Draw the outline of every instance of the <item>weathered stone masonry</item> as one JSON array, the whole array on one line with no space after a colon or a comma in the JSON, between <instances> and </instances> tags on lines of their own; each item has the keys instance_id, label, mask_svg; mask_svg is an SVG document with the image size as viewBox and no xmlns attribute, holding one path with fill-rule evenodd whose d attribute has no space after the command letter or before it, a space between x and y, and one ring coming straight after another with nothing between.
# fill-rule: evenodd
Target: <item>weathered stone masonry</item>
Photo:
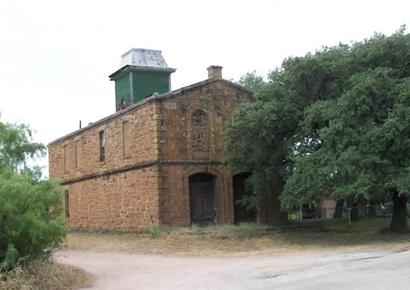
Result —
<instances>
[{"instance_id":1,"label":"weathered stone masonry","mask_svg":"<svg viewBox=\"0 0 410 290\"><path fill-rule=\"evenodd\" d=\"M244 192L235 192L231 172L226 166L222 165L223 157L223 127L238 104L251 101L251 92L221 78L221 72L210 70L210 79L178 90L162 94L154 94L84 128L49 143L50 179L61 181L69 199L69 216L67 221L70 228L100 230L136 231L145 230L153 224L188 225L195 222L206 223L231 223L241 221L235 199ZM265 221L280 220L279 204L273 201L268 210L259 214L260 218ZM104 150L104 160L100 161L100 137L102 130L105 139ZM240 191L245 187L239 186Z\"/></svg>"},{"instance_id":2,"label":"weathered stone masonry","mask_svg":"<svg viewBox=\"0 0 410 290\"><path fill-rule=\"evenodd\" d=\"M188 177L194 173L205 172L213 174L218 177L216 186L218 214L218 222L233 222L233 207L231 177L227 168L221 165L223 145L223 124L238 103L248 101L250 94L222 80L208 80L191 88L149 98L135 105L49 144L50 168L51 178L61 180L70 195L70 211L69 226L75 228L102 229L110 229L126 231L144 229L155 223L182 225L190 225ZM191 117L193 112L200 109L208 115L209 145L207 151L193 152L192 147ZM123 156L124 148L122 125L124 121L128 121L130 126L130 156ZM98 133L103 129L106 136L106 156L104 162L99 162ZM81 144L77 162L79 167L75 168L75 147L78 140ZM66 170L64 170L64 146L66 150Z\"/></svg>"},{"instance_id":3,"label":"weathered stone masonry","mask_svg":"<svg viewBox=\"0 0 410 290\"><path fill-rule=\"evenodd\" d=\"M129 230L139 230L159 221L158 188L158 169L153 162L158 159L158 150L156 146L158 138L156 128L156 103L148 103L137 106L132 110L117 113L90 126L67 136L49 145L50 169L50 177L55 180L60 180L68 191L70 200L70 217L68 221L69 226L75 228ZM130 152L129 156L124 156L122 129L124 120L130 123ZM99 162L99 153L98 134L103 129L106 135L105 162ZM79 140L81 147L79 154L75 155L75 145ZM64 146L66 150L66 170L64 170ZM77 157L78 168L74 166Z\"/></svg>"}]
</instances>

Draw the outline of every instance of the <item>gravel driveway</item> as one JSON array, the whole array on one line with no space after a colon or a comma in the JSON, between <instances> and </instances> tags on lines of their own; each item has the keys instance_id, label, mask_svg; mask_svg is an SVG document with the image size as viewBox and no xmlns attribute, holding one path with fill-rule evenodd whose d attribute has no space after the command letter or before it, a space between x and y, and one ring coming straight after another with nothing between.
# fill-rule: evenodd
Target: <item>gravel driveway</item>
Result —
<instances>
[{"instance_id":1,"label":"gravel driveway","mask_svg":"<svg viewBox=\"0 0 410 290\"><path fill-rule=\"evenodd\" d=\"M187 257L125 254L119 253L71 250L57 252L56 257L58 261L80 267L95 275L96 279L91 289L111 290L140 289L228 289L358 289L410 289L410 251L394 252L374 252L352 253L330 252L289 253L269 255L259 255L240 257Z\"/></svg>"}]
</instances>

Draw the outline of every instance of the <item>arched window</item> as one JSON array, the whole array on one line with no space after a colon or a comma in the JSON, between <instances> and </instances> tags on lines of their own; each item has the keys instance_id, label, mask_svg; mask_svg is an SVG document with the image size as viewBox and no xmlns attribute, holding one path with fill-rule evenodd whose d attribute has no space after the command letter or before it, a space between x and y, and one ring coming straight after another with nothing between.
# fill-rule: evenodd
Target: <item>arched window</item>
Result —
<instances>
[{"instance_id":1,"label":"arched window","mask_svg":"<svg viewBox=\"0 0 410 290\"><path fill-rule=\"evenodd\" d=\"M208 120L207 116L205 112L201 110L196 110L192 115L192 147L193 151L206 151L208 150L209 142Z\"/></svg>"}]
</instances>

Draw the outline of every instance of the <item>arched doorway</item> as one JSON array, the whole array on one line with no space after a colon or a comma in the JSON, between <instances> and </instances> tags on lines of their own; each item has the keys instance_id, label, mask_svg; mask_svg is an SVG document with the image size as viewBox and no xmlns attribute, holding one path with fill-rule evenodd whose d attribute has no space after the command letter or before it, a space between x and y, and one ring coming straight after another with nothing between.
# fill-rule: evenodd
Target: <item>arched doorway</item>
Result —
<instances>
[{"instance_id":1,"label":"arched doorway","mask_svg":"<svg viewBox=\"0 0 410 290\"><path fill-rule=\"evenodd\" d=\"M234 213L235 223L248 222L256 222L257 213L255 209L249 209L244 205L240 202L244 197L253 194L247 191L245 181L252 174L245 172L233 176L233 180L234 202Z\"/></svg>"},{"instance_id":2,"label":"arched doorway","mask_svg":"<svg viewBox=\"0 0 410 290\"><path fill-rule=\"evenodd\" d=\"M216 178L214 175L206 173L198 173L190 176L189 177L190 208L191 224L198 224L203 225L216 223L216 212L215 189L215 184Z\"/></svg>"}]
</instances>

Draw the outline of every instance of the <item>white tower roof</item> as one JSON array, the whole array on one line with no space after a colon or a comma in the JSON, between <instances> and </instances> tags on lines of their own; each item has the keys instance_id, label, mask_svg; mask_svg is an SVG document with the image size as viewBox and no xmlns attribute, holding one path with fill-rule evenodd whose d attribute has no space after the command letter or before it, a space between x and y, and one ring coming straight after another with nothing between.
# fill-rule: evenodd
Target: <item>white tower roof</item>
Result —
<instances>
[{"instance_id":1,"label":"white tower roof","mask_svg":"<svg viewBox=\"0 0 410 290\"><path fill-rule=\"evenodd\" d=\"M159 50L154 50L137 48L133 48L128 51L122 55L120 64L120 68L125 67L123 66L129 65L142 67L165 68L169 68L165 60L162 55L162 52Z\"/></svg>"}]
</instances>

